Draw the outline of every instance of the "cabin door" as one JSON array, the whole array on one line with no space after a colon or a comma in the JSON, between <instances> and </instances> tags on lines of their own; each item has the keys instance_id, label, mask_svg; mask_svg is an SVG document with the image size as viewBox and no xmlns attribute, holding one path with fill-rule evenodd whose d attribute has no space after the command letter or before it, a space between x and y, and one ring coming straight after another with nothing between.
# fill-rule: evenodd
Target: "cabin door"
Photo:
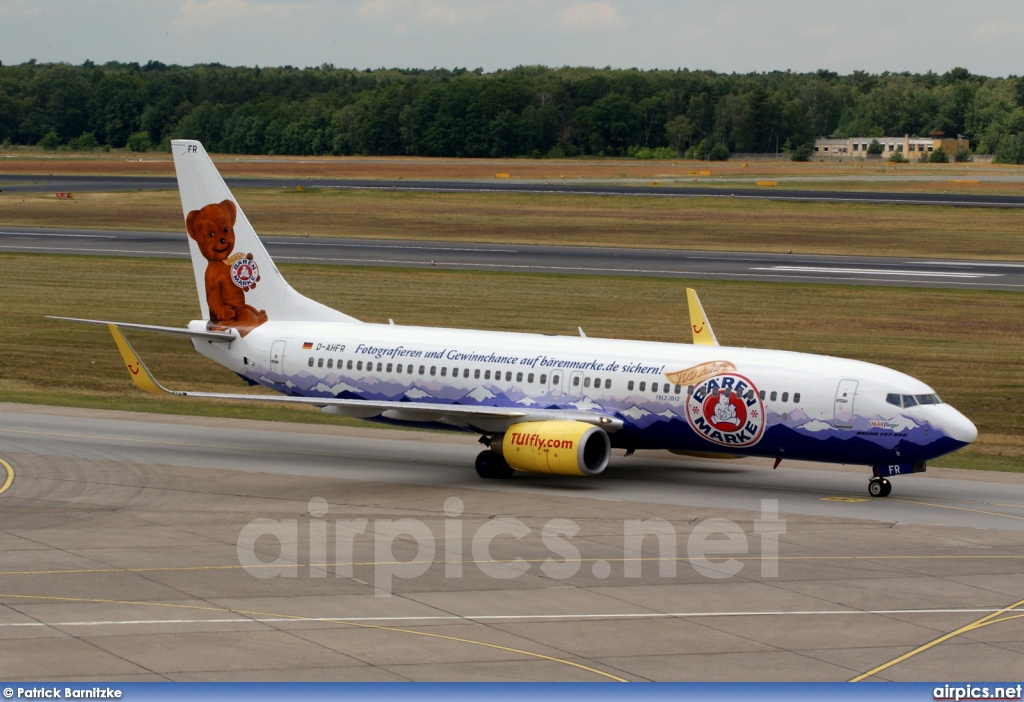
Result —
<instances>
[{"instance_id":1,"label":"cabin door","mask_svg":"<svg viewBox=\"0 0 1024 702\"><path fill-rule=\"evenodd\" d=\"M270 353L269 365L271 373L283 374L283 365L284 353L286 342L285 340L275 340L272 345Z\"/></svg>"},{"instance_id":2,"label":"cabin door","mask_svg":"<svg viewBox=\"0 0 1024 702\"><path fill-rule=\"evenodd\" d=\"M850 379L842 379L838 386L834 406L834 426L838 428L849 428L853 426L853 421L855 414L855 397L858 384L858 381Z\"/></svg>"}]
</instances>

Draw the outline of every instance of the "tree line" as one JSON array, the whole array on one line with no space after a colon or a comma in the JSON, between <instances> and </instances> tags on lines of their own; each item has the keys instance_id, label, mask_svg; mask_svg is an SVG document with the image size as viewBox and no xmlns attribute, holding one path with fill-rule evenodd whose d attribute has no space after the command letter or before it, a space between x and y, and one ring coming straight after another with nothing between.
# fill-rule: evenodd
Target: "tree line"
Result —
<instances>
[{"instance_id":1,"label":"tree line","mask_svg":"<svg viewBox=\"0 0 1024 702\"><path fill-rule=\"evenodd\" d=\"M463 157L567 157L583 155L658 157L725 158L731 153L786 153L800 159L808 157L815 137L965 135L977 153L992 154L1003 161L1024 162L1024 77L988 78L958 67L944 74L795 72L729 74L701 71L524 66L487 73L479 69L377 69L231 67L217 64L181 66L160 63L42 64L34 61L0 68L0 142L6 145L41 145L47 148L93 148L168 149L170 138L198 138L213 152L246 154L337 155L405 155Z\"/></svg>"}]
</instances>

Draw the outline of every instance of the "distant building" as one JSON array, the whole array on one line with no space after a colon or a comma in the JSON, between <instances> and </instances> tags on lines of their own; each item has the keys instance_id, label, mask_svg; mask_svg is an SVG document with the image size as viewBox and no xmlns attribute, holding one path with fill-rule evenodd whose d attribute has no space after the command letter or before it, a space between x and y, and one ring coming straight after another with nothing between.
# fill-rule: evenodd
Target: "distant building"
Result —
<instances>
[{"instance_id":1,"label":"distant building","mask_svg":"<svg viewBox=\"0 0 1024 702\"><path fill-rule=\"evenodd\" d=\"M899 152L909 161L917 160L922 153L929 154L940 147L951 156L960 148L970 148L970 141L965 137L952 138L912 137L906 135L902 137L852 137L845 139L819 138L815 140L814 155L823 158L866 158L868 149L872 141L877 140L882 147L881 158L887 158L894 152Z\"/></svg>"}]
</instances>

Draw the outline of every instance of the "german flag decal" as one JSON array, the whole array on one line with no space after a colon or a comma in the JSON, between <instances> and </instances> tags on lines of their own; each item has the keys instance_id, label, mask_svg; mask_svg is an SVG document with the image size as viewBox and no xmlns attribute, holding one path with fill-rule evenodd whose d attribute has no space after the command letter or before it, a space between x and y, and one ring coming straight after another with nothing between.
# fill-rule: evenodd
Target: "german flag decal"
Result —
<instances>
[{"instance_id":1,"label":"german flag decal","mask_svg":"<svg viewBox=\"0 0 1024 702\"><path fill-rule=\"evenodd\" d=\"M309 350L313 348L313 343L311 342L304 342L302 348L304 350Z\"/></svg>"}]
</instances>

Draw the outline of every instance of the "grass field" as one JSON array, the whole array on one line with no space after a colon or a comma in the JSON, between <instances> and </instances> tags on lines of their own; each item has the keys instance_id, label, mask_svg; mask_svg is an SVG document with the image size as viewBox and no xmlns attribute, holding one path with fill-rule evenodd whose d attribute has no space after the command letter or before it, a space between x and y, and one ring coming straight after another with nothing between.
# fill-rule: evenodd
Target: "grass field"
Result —
<instances>
[{"instance_id":1,"label":"grass field","mask_svg":"<svg viewBox=\"0 0 1024 702\"><path fill-rule=\"evenodd\" d=\"M234 193L259 234L272 234L478 242L778 252L1011 260L1024 260L1024 213L1017 210L735 200L719 198L651 198L491 193L415 193L409 192L294 190L240 190ZM0 194L0 221L4 226L69 227L170 231L184 230L177 191L81 194L68 201L48 195Z\"/></svg>"},{"instance_id":2,"label":"grass field","mask_svg":"<svg viewBox=\"0 0 1024 702\"><path fill-rule=\"evenodd\" d=\"M1010 293L894 288L670 280L284 265L282 271L299 291L366 321L492 329L574 335L579 324L589 335L667 341L689 341L684 287L695 284L720 340L725 344L786 349L853 357L893 367L923 379L978 424L981 436L971 448L937 462L946 466L1021 471L1024 458L1019 398L1024 394L1021 343L1024 339L1024 296ZM133 390L106 330L44 320L46 314L180 325L199 314L190 263L184 261L0 254L4 280L0 291L5 333L0 336L0 400L190 414L224 415L292 421L339 422L313 411L274 409L152 398ZM193 352L187 341L138 332L130 337L154 372L170 387L238 391L245 387L234 375Z\"/></svg>"}]
</instances>

